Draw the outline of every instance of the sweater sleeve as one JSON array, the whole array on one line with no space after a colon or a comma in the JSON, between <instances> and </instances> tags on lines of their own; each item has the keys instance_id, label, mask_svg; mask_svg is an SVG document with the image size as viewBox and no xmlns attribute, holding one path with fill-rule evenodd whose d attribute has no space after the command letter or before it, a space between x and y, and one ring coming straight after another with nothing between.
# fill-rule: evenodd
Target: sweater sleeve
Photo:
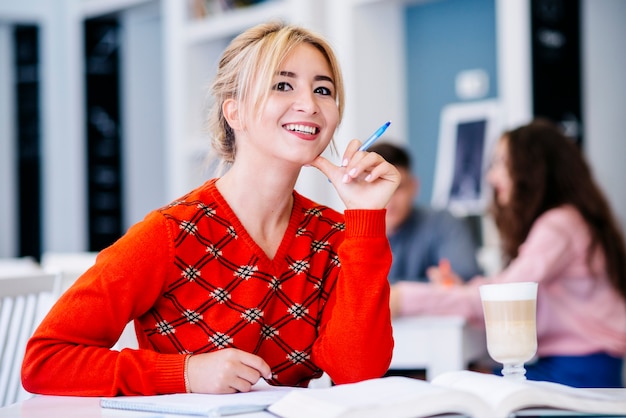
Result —
<instances>
[{"instance_id":1,"label":"sweater sleeve","mask_svg":"<svg viewBox=\"0 0 626 418\"><path fill-rule=\"evenodd\" d=\"M575 245L583 246L577 253L584 255L588 241L584 238L585 223L569 208L559 208L547 212L534 223L527 239L521 247L517 258L502 272L490 278L475 277L464 286L446 287L433 285L429 283L418 283L400 282L395 285L400 294L400 315L430 314L435 315L459 315L473 321L483 321L482 306L478 289L481 284L532 281L543 283L560 278L563 270L573 262L575 251L571 248ZM577 235L577 239L573 239L571 235Z\"/></svg>"},{"instance_id":2,"label":"sweater sleeve","mask_svg":"<svg viewBox=\"0 0 626 418\"><path fill-rule=\"evenodd\" d=\"M22 381L26 390L33 393L60 395L105 396L184 392L184 354L162 354L147 349L115 351L111 349L118 339L127 323L148 311L161 292L172 255L164 218L159 213L151 213L145 220L134 226L121 239L100 253L94 266L79 278L73 286L60 297L27 344L22 370Z\"/></svg>"},{"instance_id":3,"label":"sweater sleeve","mask_svg":"<svg viewBox=\"0 0 626 418\"><path fill-rule=\"evenodd\" d=\"M345 214L346 230L345 238L338 251L341 267L337 282L324 311L320 328L320 335L315 345L313 353L316 363L327 372L333 381L338 384L352 382L382 376L387 370L390 364L393 347L393 341L389 305L389 285L387 277L391 262L391 253L385 233L384 210L347 210Z\"/></svg>"}]
</instances>

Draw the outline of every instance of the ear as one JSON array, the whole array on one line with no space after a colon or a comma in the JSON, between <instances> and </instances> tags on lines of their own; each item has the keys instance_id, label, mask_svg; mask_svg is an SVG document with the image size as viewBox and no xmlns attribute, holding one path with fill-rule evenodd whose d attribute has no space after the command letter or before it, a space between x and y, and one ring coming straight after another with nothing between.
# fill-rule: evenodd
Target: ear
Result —
<instances>
[{"instance_id":1,"label":"ear","mask_svg":"<svg viewBox=\"0 0 626 418\"><path fill-rule=\"evenodd\" d=\"M222 111L226 120L231 128L236 131L237 130L243 130L243 124L240 118L240 114L238 110L238 102L234 99L226 99L222 106Z\"/></svg>"},{"instance_id":2,"label":"ear","mask_svg":"<svg viewBox=\"0 0 626 418\"><path fill-rule=\"evenodd\" d=\"M412 183L413 195L414 197L418 195L419 194L420 186L421 186L420 182L418 178L414 176L412 176Z\"/></svg>"}]
</instances>

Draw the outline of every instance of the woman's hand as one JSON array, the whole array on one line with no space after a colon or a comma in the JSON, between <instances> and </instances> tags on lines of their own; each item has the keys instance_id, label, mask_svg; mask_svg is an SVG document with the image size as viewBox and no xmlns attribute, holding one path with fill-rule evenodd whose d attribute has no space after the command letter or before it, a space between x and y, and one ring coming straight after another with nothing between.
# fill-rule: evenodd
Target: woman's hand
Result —
<instances>
[{"instance_id":1,"label":"woman's hand","mask_svg":"<svg viewBox=\"0 0 626 418\"><path fill-rule=\"evenodd\" d=\"M227 348L215 352L192 355L188 360L187 371L189 390L195 393L208 393L219 394L241 392L248 392L251 388L260 378L271 379L272 375L269 365L259 356L234 348Z\"/></svg>"},{"instance_id":2,"label":"woman's hand","mask_svg":"<svg viewBox=\"0 0 626 418\"><path fill-rule=\"evenodd\" d=\"M390 309L391 317L394 318L399 317L401 313L401 293L399 288L394 285L390 285L390 296L389 300L390 304Z\"/></svg>"},{"instance_id":3,"label":"woman's hand","mask_svg":"<svg viewBox=\"0 0 626 418\"><path fill-rule=\"evenodd\" d=\"M442 285L447 287L457 285L462 285L463 281L452 269L450 263L447 259L441 259L438 267L433 266L428 268L426 271L426 274L431 283Z\"/></svg>"},{"instance_id":4,"label":"woman's hand","mask_svg":"<svg viewBox=\"0 0 626 418\"><path fill-rule=\"evenodd\" d=\"M394 166L387 162L378 154L358 150L361 144L359 140L351 140L344 154L341 167L335 165L322 156L318 156L311 164L322 172L332 183L347 209L384 209L400 182L400 174Z\"/></svg>"}]
</instances>

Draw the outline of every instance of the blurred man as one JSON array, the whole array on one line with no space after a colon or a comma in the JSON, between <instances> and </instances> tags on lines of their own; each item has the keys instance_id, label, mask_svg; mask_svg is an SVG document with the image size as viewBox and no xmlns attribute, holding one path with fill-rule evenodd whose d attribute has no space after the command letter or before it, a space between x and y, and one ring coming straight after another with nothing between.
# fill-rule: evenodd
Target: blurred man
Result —
<instances>
[{"instance_id":1,"label":"blurred man","mask_svg":"<svg viewBox=\"0 0 626 418\"><path fill-rule=\"evenodd\" d=\"M402 178L399 186L387 206L386 222L387 232L393 255L393 260L388 279L392 284L400 280L419 281L429 281L427 272L430 267L438 267L436 275L452 270L463 280L467 280L481 273L476 257L477 244L467 224L447 211L415 206L414 203L419 191L419 180L411 173L411 162L409 154L402 148L389 143L377 143L367 150L379 154L400 171Z\"/></svg>"}]
</instances>

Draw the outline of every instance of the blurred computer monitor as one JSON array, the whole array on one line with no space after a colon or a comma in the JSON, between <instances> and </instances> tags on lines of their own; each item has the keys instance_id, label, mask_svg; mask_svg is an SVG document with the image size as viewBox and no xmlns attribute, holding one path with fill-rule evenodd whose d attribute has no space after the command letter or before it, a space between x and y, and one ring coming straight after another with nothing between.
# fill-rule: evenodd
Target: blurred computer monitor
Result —
<instances>
[{"instance_id":1,"label":"blurred computer monitor","mask_svg":"<svg viewBox=\"0 0 626 418\"><path fill-rule=\"evenodd\" d=\"M500 104L495 100L486 100L482 101L450 104L444 107L441 114L439 139L431 205L437 208L445 208L458 216L483 215L490 198L490 189L485 179L485 173L491 157L493 146L503 130Z\"/></svg>"}]
</instances>

